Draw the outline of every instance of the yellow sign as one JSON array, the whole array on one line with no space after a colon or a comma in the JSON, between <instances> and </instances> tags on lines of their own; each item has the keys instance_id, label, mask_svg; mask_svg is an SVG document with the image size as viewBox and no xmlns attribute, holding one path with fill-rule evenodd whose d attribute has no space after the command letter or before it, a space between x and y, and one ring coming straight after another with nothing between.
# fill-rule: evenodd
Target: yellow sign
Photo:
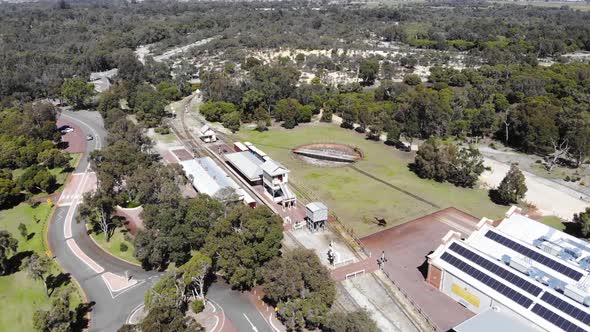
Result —
<instances>
[{"instance_id":1,"label":"yellow sign","mask_svg":"<svg viewBox=\"0 0 590 332\"><path fill-rule=\"evenodd\" d=\"M46 254L48 257L52 257L52 251L51 250L47 250L46 253Z\"/></svg>"},{"instance_id":2,"label":"yellow sign","mask_svg":"<svg viewBox=\"0 0 590 332\"><path fill-rule=\"evenodd\" d=\"M47 201L46 201L48 205L51 205L52 204L52 200L51 199L47 199Z\"/></svg>"},{"instance_id":3,"label":"yellow sign","mask_svg":"<svg viewBox=\"0 0 590 332\"><path fill-rule=\"evenodd\" d=\"M452 292L459 296L469 303L475 306L475 307L479 307L480 305L480 300L478 296L470 292L466 289L457 284L453 283L451 288Z\"/></svg>"}]
</instances>

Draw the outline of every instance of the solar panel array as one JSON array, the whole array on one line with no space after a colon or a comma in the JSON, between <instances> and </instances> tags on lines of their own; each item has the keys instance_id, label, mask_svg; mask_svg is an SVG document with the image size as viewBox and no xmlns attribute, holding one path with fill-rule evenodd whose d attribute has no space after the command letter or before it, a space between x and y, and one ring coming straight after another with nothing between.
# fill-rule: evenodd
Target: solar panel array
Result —
<instances>
[{"instance_id":1,"label":"solar panel array","mask_svg":"<svg viewBox=\"0 0 590 332\"><path fill-rule=\"evenodd\" d=\"M578 326L554 312L539 304L535 304L531 311L556 326L568 332L585 332L586 330Z\"/></svg>"},{"instance_id":2,"label":"solar panel array","mask_svg":"<svg viewBox=\"0 0 590 332\"><path fill-rule=\"evenodd\" d=\"M446 252L440 257L445 261L491 288L527 309L532 304L532 300L510 287L498 281L466 263L462 260L447 252Z\"/></svg>"},{"instance_id":3,"label":"solar panel array","mask_svg":"<svg viewBox=\"0 0 590 332\"><path fill-rule=\"evenodd\" d=\"M541 298L544 301L551 305L557 309L578 320L582 322L587 325L590 325L590 314L579 308L563 300L552 294L545 292Z\"/></svg>"},{"instance_id":4,"label":"solar panel array","mask_svg":"<svg viewBox=\"0 0 590 332\"><path fill-rule=\"evenodd\" d=\"M458 253L458 254L471 261L501 278L513 284L519 288L531 294L536 297L540 294L542 290L541 288L509 271L495 264L479 255L455 242L456 243L451 244L450 249Z\"/></svg>"},{"instance_id":5,"label":"solar panel array","mask_svg":"<svg viewBox=\"0 0 590 332\"><path fill-rule=\"evenodd\" d=\"M516 242L488 229L485 235L488 238L509 248L558 272L568 277L578 281L582 278L583 274L562 264L557 261L539 253Z\"/></svg>"}]
</instances>

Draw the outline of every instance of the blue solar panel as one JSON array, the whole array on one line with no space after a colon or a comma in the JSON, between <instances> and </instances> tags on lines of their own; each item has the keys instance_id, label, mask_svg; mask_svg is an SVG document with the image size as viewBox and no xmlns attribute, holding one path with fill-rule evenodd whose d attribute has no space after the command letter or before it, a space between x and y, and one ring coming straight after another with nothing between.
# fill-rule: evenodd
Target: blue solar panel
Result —
<instances>
[{"instance_id":1,"label":"blue solar panel","mask_svg":"<svg viewBox=\"0 0 590 332\"><path fill-rule=\"evenodd\" d=\"M590 315L583 310L567 302L552 294L546 292L541 298L541 299L549 304L555 308L580 321L587 325L590 325Z\"/></svg>"},{"instance_id":2,"label":"blue solar panel","mask_svg":"<svg viewBox=\"0 0 590 332\"><path fill-rule=\"evenodd\" d=\"M485 235L487 237L503 245L552 269L568 277L578 281L582 278L583 274L564 265L555 260L550 258L505 237L501 235L490 230L488 230Z\"/></svg>"},{"instance_id":3,"label":"blue solar panel","mask_svg":"<svg viewBox=\"0 0 590 332\"><path fill-rule=\"evenodd\" d=\"M445 252L440 258L469 275L508 298L522 306L528 308L532 304L532 300L504 284L494 279L477 269L471 266L455 256Z\"/></svg>"},{"instance_id":4,"label":"blue solar panel","mask_svg":"<svg viewBox=\"0 0 590 332\"><path fill-rule=\"evenodd\" d=\"M575 324L543 306L539 304L535 304L531 311L546 320L565 331L570 332L584 332L586 330L576 325Z\"/></svg>"},{"instance_id":5,"label":"blue solar panel","mask_svg":"<svg viewBox=\"0 0 590 332\"><path fill-rule=\"evenodd\" d=\"M449 248L465 258L469 260L509 282L521 289L537 297L541 292L543 290L539 287L509 271L500 267L499 266L457 243L453 243Z\"/></svg>"}]
</instances>

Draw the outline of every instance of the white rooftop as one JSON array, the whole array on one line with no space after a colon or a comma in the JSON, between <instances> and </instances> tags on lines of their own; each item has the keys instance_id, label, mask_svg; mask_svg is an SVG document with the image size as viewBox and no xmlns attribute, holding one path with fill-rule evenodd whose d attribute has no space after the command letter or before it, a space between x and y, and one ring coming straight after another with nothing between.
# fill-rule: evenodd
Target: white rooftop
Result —
<instances>
[{"instance_id":1,"label":"white rooftop","mask_svg":"<svg viewBox=\"0 0 590 332\"><path fill-rule=\"evenodd\" d=\"M289 171L288 169L278 162L269 159L262 164L261 167L263 171L271 176L276 176L288 173Z\"/></svg>"},{"instance_id":2,"label":"white rooftop","mask_svg":"<svg viewBox=\"0 0 590 332\"><path fill-rule=\"evenodd\" d=\"M193 159L179 162L180 164L192 183L196 190L200 193L206 194L213 197L223 188L229 187L235 190L237 195L242 199L245 194L244 190L231 178L209 157L202 157L204 158Z\"/></svg>"},{"instance_id":3,"label":"white rooftop","mask_svg":"<svg viewBox=\"0 0 590 332\"><path fill-rule=\"evenodd\" d=\"M329 209L326 206L326 205L321 202L312 202L308 204L307 203L306 208L313 212L324 210L325 210Z\"/></svg>"},{"instance_id":4,"label":"white rooftop","mask_svg":"<svg viewBox=\"0 0 590 332\"><path fill-rule=\"evenodd\" d=\"M455 332L509 332L513 331L524 332L539 332L543 331L531 323L517 316L508 314L510 313L489 309L465 321L453 329Z\"/></svg>"},{"instance_id":5,"label":"white rooftop","mask_svg":"<svg viewBox=\"0 0 590 332\"><path fill-rule=\"evenodd\" d=\"M201 137L206 136L211 136L215 134L215 133L208 125L204 125L200 128L199 132Z\"/></svg>"},{"instance_id":6,"label":"white rooftop","mask_svg":"<svg viewBox=\"0 0 590 332\"><path fill-rule=\"evenodd\" d=\"M546 251L538 248L542 244L537 240L544 236L545 239L569 248L582 248L587 245L585 241L576 238L517 213L511 212L496 228L484 219L478 225L479 229L475 231L466 240L461 240L450 232L435 252L429 255L430 263L448 272L504 305L520 316L548 331L590 331L590 309L582 303L585 297L576 300L564 294L565 284L576 289L588 287L588 272L577 263L589 255L590 251L579 250L584 253L575 261L566 260L553 252ZM561 328L538 313L541 307L550 310L549 316L566 321ZM501 286L517 292L509 297L502 294L499 288L493 288L493 284L499 282ZM468 256L477 255L481 258L470 259L456 250L461 247L469 251ZM467 264L462 267L452 263L449 255ZM480 277L476 278L473 271L479 271ZM488 269L483 266L483 261L487 261ZM530 292L531 287L536 287L537 291ZM581 289L579 294L586 294ZM501 277L500 273L508 277Z\"/></svg>"},{"instance_id":7,"label":"white rooftop","mask_svg":"<svg viewBox=\"0 0 590 332\"><path fill-rule=\"evenodd\" d=\"M240 171L244 175L249 179L253 181L255 180L259 180L262 175L262 171L261 166L264 162L255 156L249 151L244 151L242 152L237 152L233 153L225 154L225 159Z\"/></svg>"}]
</instances>

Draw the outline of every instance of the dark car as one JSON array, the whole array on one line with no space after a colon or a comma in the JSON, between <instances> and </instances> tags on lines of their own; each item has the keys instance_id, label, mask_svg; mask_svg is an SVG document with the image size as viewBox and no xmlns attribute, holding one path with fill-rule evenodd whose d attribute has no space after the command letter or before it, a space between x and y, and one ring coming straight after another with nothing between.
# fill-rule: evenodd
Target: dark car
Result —
<instances>
[{"instance_id":1,"label":"dark car","mask_svg":"<svg viewBox=\"0 0 590 332\"><path fill-rule=\"evenodd\" d=\"M411 147L410 144L404 142L397 140L399 141L395 141L394 145L398 150L406 152L410 152L411 151Z\"/></svg>"}]
</instances>

